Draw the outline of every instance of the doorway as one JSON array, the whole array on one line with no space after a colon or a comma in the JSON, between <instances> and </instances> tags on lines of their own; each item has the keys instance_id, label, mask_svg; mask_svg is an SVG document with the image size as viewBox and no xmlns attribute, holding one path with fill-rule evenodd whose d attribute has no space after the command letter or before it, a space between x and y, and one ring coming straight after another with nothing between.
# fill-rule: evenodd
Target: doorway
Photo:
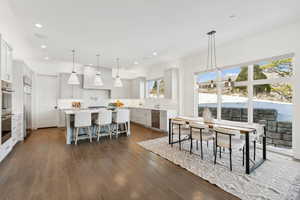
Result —
<instances>
[{"instance_id":1,"label":"doorway","mask_svg":"<svg viewBox=\"0 0 300 200\"><path fill-rule=\"evenodd\" d=\"M38 115L37 122L37 128L57 127L58 123L58 112L56 109L57 104L58 88L58 77L54 75L44 75L38 74L37 77L37 117Z\"/></svg>"}]
</instances>

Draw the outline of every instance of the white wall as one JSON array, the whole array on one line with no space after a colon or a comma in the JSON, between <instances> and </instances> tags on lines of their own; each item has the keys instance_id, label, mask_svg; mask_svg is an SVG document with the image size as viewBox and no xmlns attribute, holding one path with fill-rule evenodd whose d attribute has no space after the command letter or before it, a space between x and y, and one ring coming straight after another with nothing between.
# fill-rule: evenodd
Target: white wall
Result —
<instances>
[{"instance_id":1,"label":"white wall","mask_svg":"<svg viewBox=\"0 0 300 200\"><path fill-rule=\"evenodd\" d=\"M36 53L30 46L27 40L26 39L26 35L24 35L25 31L22 29L22 25L15 15L13 13L11 9L10 10L9 0L1 0L0 13L0 33L5 41L13 48L13 58L16 59L24 60L26 63L33 58Z\"/></svg>"}]
</instances>

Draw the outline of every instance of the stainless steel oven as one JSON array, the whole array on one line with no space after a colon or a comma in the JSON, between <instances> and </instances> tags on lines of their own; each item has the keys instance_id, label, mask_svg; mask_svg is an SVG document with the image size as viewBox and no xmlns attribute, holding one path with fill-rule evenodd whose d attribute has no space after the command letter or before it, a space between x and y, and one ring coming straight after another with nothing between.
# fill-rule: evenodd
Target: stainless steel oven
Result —
<instances>
[{"instance_id":1,"label":"stainless steel oven","mask_svg":"<svg viewBox=\"0 0 300 200\"><path fill-rule=\"evenodd\" d=\"M2 106L1 125L2 132L1 130L1 142L2 144L6 141L11 137L12 121L12 95L13 91L11 85L11 83L3 81L1 82L1 86Z\"/></svg>"},{"instance_id":2,"label":"stainless steel oven","mask_svg":"<svg viewBox=\"0 0 300 200\"><path fill-rule=\"evenodd\" d=\"M12 132L11 133L12 125L12 114L8 114L6 115L2 115L1 120L2 135L1 136L1 144L2 144L6 141L11 138Z\"/></svg>"}]
</instances>

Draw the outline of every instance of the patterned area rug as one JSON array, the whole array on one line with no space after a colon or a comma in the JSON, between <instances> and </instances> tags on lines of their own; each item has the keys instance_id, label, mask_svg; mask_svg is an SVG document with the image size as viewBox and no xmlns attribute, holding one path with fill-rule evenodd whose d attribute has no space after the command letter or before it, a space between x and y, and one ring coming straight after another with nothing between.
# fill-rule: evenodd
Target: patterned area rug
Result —
<instances>
[{"instance_id":1,"label":"patterned area rug","mask_svg":"<svg viewBox=\"0 0 300 200\"><path fill-rule=\"evenodd\" d=\"M221 160L218 155L216 166L214 164L213 147L211 142L207 148L207 143L203 143L203 154L204 156L203 161L200 156L200 150L196 150L196 144L193 144L193 154L189 154L190 142L188 141L183 142L181 152L179 149L179 145L175 143L172 148L168 143L168 137L164 137L156 139L144 141L139 143L144 148L186 169L196 175L204 179L230 193L242 199L249 200L295 200L299 198L298 196L300 189L300 162L294 161L292 158L273 153L267 152L267 160L262 165L249 175L245 175L245 169L242 165L242 152L238 149L233 149L232 157L233 159L233 171L231 172L229 168L229 155L227 151L222 152ZM257 159L260 159L262 152L257 148Z\"/></svg>"}]
</instances>

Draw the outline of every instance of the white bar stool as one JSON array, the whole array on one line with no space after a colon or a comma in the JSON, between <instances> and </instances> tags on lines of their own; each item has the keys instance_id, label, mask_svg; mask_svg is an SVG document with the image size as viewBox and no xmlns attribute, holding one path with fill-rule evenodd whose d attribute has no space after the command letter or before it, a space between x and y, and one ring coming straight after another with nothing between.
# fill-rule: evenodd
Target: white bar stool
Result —
<instances>
[{"instance_id":1,"label":"white bar stool","mask_svg":"<svg viewBox=\"0 0 300 200\"><path fill-rule=\"evenodd\" d=\"M116 126L115 125L115 130L113 131L117 138L120 133L127 133L128 131L128 124L126 123L129 123L129 110L127 109L119 109L121 110L117 110L116 113L115 117L113 118L113 122ZM124 126L125 124L125 131L121 131L119 130L119 126L123 124Z\"/></svg>"},{"instance_id":2,"label":"white bar stool","mask_svg":"<svg viewBox=\"0 0 300 200\"><path fill-rule=\"evenodd\" d=\"M98 117L96 121L95 122L96 126L97 140L98 142L101 134L100 133L101 127L108 127L108 129L110 136L110 140L112 136L111 130L112 118L112 111L110 110L102 110L98 112Z\"/></svg>"},{"instance_id":3,"label":"white bar stool","mask_svg":"<svg viewBox=\"0 0 300 200\"><path fill-rule=\"evenodd\" d=\"M83 135L88 135L90 139L90 142L92 142L91 123L91 113L88 111L78 111L76 112L75 113L75 124L74 122L75 130L75 145L77 145L77 142L79 138L79 129L82 128L87 129L87 133Z\"/></svg>"}]
</instances>

